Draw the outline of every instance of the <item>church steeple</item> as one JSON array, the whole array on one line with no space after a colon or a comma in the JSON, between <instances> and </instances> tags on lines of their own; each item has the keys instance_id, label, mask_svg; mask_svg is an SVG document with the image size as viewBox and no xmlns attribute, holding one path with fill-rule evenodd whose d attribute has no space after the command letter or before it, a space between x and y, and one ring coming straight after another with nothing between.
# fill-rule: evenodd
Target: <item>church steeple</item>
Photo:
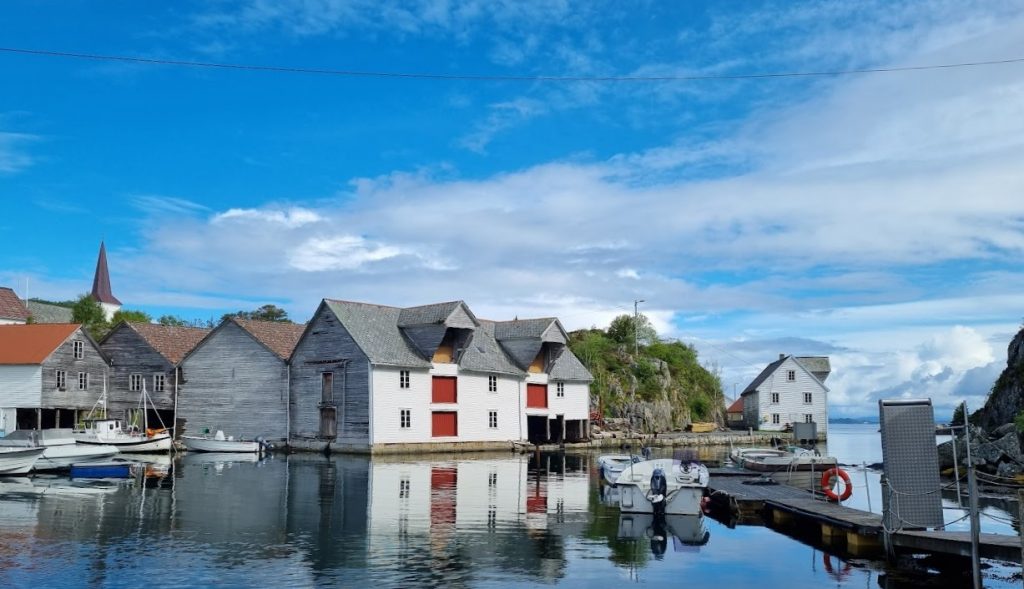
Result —
<instances>
[{"instance_id":1,"label":"church steeple","mask_svg":"<svg viewBox=\"0 0 1024 589\"><path fill-rule=\"evenodd\" d=\"M120 309L121 303L112 293L110 281L104 241L101 241L91 295L93 299L99 302L103 308L109 322L115 312Z\"/></svg>"}]
</instances>

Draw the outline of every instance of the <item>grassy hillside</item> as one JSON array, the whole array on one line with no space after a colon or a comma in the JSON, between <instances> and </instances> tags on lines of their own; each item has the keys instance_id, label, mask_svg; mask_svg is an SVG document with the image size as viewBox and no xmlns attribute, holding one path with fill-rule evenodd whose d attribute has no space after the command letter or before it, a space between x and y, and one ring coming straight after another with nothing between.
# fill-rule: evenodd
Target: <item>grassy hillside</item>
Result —
<instances>
[{"instance_id":1,"label":"grassy hillside","mask_svg":"<svg viewBox=\"0 0 1024 589\"><path fill-rule=\"evenodd\" d=\"M615 319L607 329L590 329L571 332L569 347L592 373L595 379L591 386L591 391L605 417L631 418L637 428L650 431L665 431L684 427L691 422L712 421L722 423L724 409L721 383L718 374L699 363L697 351L691 346L677 341L662 341L641 315L638 322L639 352L634 351L633 318L626 314Z\"/></svg>"}]
</instances>

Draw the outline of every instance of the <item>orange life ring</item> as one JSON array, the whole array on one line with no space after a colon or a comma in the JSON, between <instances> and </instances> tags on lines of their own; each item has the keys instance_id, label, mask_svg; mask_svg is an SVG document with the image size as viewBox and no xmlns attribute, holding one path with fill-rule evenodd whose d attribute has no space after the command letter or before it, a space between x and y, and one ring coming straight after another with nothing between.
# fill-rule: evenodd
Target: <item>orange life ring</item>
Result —
<instances>
[{"instance_id":1,"label":"orange life ring","mask_svg":"<svg viewBox=\"0 0 1024 589\"><path fill-rule=\"evenodd\" d=\"M151 438L166 431L166 428L161 428L157 429L147 428L146 433L147 437Z\"/></svg>"},{"instance_id":2,"label":"orange life ring","mask_svg":"<svg viewBox=\"0 0 1024 589\"><path fill-rule=\"evenodd\" d=\"M848 575L852 568L849 562L844 561L825 552L822 551L823 565L826 572L838 580L842 580ZM832 563L833 558L842 564L838 572L836 570Z\"/></svg>"},{"instance_id":3,"label":"orange life ring","mask_svg":"<svg viewBox=\"0 0 1024 589\"><path fill-rule=\"evenodd\" d=\"M822 489L828 500L840 502L848 499L852 494L852 484L849 476L845 471L838 467L834 467L824 472L820 482ZM833 479L838 476L844 482L844 488L842 493L838 494L833 490L832 485Z\"/></svg>"}]
</instances>

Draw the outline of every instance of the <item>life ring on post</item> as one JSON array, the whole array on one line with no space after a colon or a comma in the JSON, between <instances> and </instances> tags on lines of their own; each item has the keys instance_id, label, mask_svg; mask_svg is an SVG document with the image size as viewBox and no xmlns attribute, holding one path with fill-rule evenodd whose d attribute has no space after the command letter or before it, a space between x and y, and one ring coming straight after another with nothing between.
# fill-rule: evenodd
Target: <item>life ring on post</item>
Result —
<instances>
[{"instance_id":1,"label":"life ring on post","mask_svg":"<svg viewBox=\"0 0 1024 589\"><path fill-rule=\"evenodd\" d=\"M852 494L853 489L849 475L841 468L835 467L829 469L823 473L820 483L822 489L828 500L840 502L847 500ZM833 488L833 480L836 476L843 481L843 490L841 494L837 494Z\"/></svg>"}]
</instances>

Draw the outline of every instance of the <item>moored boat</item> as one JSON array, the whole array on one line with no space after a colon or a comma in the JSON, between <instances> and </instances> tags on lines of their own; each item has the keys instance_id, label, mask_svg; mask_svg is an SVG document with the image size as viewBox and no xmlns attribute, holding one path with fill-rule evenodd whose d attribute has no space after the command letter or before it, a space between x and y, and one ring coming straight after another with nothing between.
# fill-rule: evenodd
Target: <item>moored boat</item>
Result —
<instances>
[{"instance_id":1,"label":"moored boat","mask_svg":"<svg viewBox=\"0 0 1024 589\"><path fill-rule=\"evenodd\" d=\"M0 448L0 475L20 475L29 473L39 458L43 454L44 449L40 447L25 447L23 448Z\"/></svg>"},{"instance_id":2,"label":"moored boat","mask_svg":"<svg viewBox=\"0 0 1024 589\"><path fill-rule=\"evenodd\" d=\"M75 430L74 437L76 441L83 444L98 445L109 445L115 447L119 452L132 453L149 453L168 452L171 448L172 442L170 434L163 429L141 431L127 430L123 428L121 420L115 419L86 420L84 429Z\"/></svg>"},{"instance_id":3,"label":"moored boat","mask_svg":"<svg viewBox=\"0 0 1024 589\"><path fill-rule=\"evenodd\" d=\"M614 485L624 469L640 458L627 455L603 455L598 457L598 465L601 475L608 484Z\"/></svg>"},{"instance_id":4,"label":"moored boat","mask_svg":"<svg viewBox=\"0 0 1024 589\"><path fill-rule=\"evenodd\" d=\"M753 448L737 448L732 450L730 456L732 461L739 466L748 470L768 474L776 482L799 488L815 491L822 491L821 481L824 473L832 469L838 469L838 460L831 456L823 456L816 451L796 447L788 448Z\"/></svg>"},{"instance_id":5,"label":"moored boat","mask_svg":"<svg viewBox=\"0 0 1024 589\"><path fill-rule=\"evenodd\" d=\"M704 465L697 463L686 463L673 459L655 459L633 463L625 468L616 483L620 488L620 510L625 513L647 513L677 515L697 515L702 513L703 500L709 480L709 472Z\"/></svg>"},{"instance_id":6,"label":"moored boat","mask_svg":"<svg viewBox=\"0 0 1024 589\"><path fill-rule=\"evenodd\" d=\"M105 478L128 478L132 476L135 467L135 463L120 461L114 462L101 462L79 463L72 464L70 468L70 476L73 478L92 478L96 479Z\"/></svg>"},{"instance_id":7,"label":"moored boat","mask_svg":"<svg viewBox=\"0 0 1024 589\"><path fill-rule=\"evenodd\" d=\"M229 453L259 453L265 448L262 440L236 440L231 436L225 436L223 431L219 430L212 436L181 436L181 441L189 451L204 452Z\"/></svg>"},{"instance_id":8,"label":"moored boat","mask_svg":"<svg viewBox=\"0 0 1024 589\"><path fill-rule=\"evenodd\" d=\"M43 452L33 467L34 471L60 470L69 468L72 463L106 459L118 453L118 448L108 445L77 444L71 429L46 429L44 430L17 430L0 439L0 448L26 448L35 447L42 448Z\"/></svg>"}]
</instances>

